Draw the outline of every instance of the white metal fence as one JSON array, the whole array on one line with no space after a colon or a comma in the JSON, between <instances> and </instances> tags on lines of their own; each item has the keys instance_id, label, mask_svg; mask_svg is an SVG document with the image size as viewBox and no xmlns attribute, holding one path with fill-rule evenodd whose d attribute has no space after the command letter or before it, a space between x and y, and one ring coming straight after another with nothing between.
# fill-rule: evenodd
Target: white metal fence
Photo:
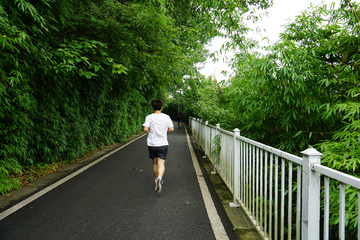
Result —
<instances>
[{"instance_id":1,"label":"white metal fence","mask_svg":"<svg viewBox=\"0 0 360 240\"><path fill-rule=\"evenodd\" d=\"M237 128L232 132L221 129L219 124L213 126L201 120L190 117L189 122L190 129L204 151L214 165L214 172L220 175L234 196L234 201L229 205L233 207L240 206L244 209L264 239L294 239L301 240L335 239L329 235L329 208L339 209L339 223L337 239L345 239L345 223L355 219L347 219L345 209L345 186L354 187L357 191L358 203L356 207L358 221L360 216L357 212L360 208L360 179L329 168L321 165L321 153L312 148L305 150L302 158L265 145L247 138L240 136L240 132ZM329 180L339 183L339 204L330 206L329 201ZM215 146L214 139L218 134L220 138L220 146ZM218 156L212 153L218 147L222 147ZM323 201L323 209L320 209L320 201ZM358 226L358 240L360 240L360 230Z\"/></svg>"}]
</instances>

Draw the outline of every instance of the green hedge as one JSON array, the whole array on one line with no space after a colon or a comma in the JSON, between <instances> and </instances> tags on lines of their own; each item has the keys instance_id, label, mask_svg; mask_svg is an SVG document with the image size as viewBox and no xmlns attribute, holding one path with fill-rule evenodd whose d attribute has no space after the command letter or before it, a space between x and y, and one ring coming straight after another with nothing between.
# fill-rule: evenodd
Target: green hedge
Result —
<instances>
[{"instance_id":1,"label":"green hedge","mask_svg":"<svg viewBox=\"0 0 360 240\"><path fill-rule=\"evenodd\" d=\"M0 29L4 30L0 39L0 125L0 195L20 186L18 180L9 178L10 173L21 173L21 166L76 159L91 151L109 144L122 141L133 134L140 133L145 116L152 111L148 102L154 97L163 96L167 86L181 77L172 73L178 71L182 57L172 39L176 37L172 21L164 16L161 11L151 6L130 3L124 4L111 1L100 2L96 1L57 1L53 0L45 2L7 1L0 1Z\"/></svg>"}]
</instances>

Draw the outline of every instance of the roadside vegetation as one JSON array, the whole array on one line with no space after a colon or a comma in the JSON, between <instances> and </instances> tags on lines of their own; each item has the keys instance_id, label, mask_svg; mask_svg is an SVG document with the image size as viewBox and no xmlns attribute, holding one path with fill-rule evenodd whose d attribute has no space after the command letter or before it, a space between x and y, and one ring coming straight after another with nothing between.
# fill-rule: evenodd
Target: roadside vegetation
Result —
<instances>
[{"instance_id":1,"label":"roadside vegetation","mask_svg":"<svg viewBox=\"0 0 360 240\"><path fill-rule=\"evenodd\" d=\"M247 48L235 47L236 55L232 63L235 73L229 81L219 82L211 78L203 79L198 82L190 79L186 81L181 98L174 99L174 105L179 102L183 112L188 115L208 121L213 125L220 123L221 127L230 131L239 127L242 135L263 143L297 155L309 147L313 147L322 153L322 164L329 167L360 178L360 37L360 5L352 1L344 0L338 8L323 5L310 7L285 27L285 31L280 36L280 40L271 46L260 48L258 44L248 40ZM346 188L346 216L347 238L352 239L356 238L357 224L357 189ZM331 239L337 239L338 233L337 227L339 214L334 207L330 214L331 232ZM330 201L332 206L338 206L339 185L331 182Z\"/></svg>"},{"instance_id":2,"label":"roadside vegetation","mask_svg":"<svg viewBox=\"0 0 360 240\"><path fill-rule=\"evenodd\" d=\"M39 177L107 145L122 141L133 134L139 133L145 116L150 112L149 101L155 97L165 99L165 111L175 119L177 111L181 111L185 120L190 116L201 118L214 125L220 123L222 128L229 130L239 127L242 135L297 155L311 145L323 153L322 164L360 178L360 52L360 8L359 4L349 0L342 0L340 6L312 6L287 25L278 42L262 49L258 43L244 36L248 30L247 21L256 21L260 18L258 12L271 6L271 0L238 1L234 0L179 0L133 0L81 0L77 1L61 0L0 0L0 194L6 194ZM232 64L235 74L227 81L219 82L212 77L201 76L196 66L211 56L205 46L216 36L228 38L222 51L236 51ZM352 198L347 204L347 234L352 237L357 227L357 209L356 198ZM330 221L334 230L338 219L337 212L332 212ZM337 187L332 185L331 199L336 205ZM346 189L347 197L354 195L354 190Z\"/></svg>"},{"instance_id":3,"label":"roadside vegetation","mask_svg":"<svg viewBox=\"0 0 360 240\"><path fill-rule=\"evenodd\" d=\"M188 76L195 81L201 81L195 64L206 60L209 54L205 46L213 37L230 35L235 30L244 26L241 16L250 12L250 20L256 20L255 9L266 9L271 4L269 0L239 1L231 0L222 1L212 0L193 1L189 0L136 0L132 1L122 0L45 0L0 0L0 182L0 195L21 187L22 180L15 176L23 176L29 166L44 166L48 163L50 168L62 161L70 162L106 145L122 141L133 134L139 133L145 116L151 112L149 101L154 98L167 99L182 87L183 77Z\"/></svg>"}]
</instances>

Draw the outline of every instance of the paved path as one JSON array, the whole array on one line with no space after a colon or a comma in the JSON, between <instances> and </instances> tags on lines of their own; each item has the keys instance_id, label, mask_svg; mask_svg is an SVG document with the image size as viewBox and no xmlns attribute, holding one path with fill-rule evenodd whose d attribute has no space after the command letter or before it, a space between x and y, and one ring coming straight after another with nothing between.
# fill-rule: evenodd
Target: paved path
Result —
<instances>
[{"instance_id":1,"label":"paved path","mask_svg":"<svg viewBox=\"0 0 360 240\"><path fill-rule=\"evenodd\" d=\"M211 184L205 184L209 186L208 195L199 187L208 181L207 174L201 172L196 174L184 129L176 129L173 133L169 134L169 150L162 194L157 194L154 190L154 176L152 170L152 162L148 157L146 142L146 137L142 137L50 191L0 221L0 240L33 239L68 239L207 239L237 239L232 226ZM215 232L225 228L225 236ZM215 206L213 210L206 208L205 203ZM212 225L210 219L219 219L220 221ZM199 185L199 179L203 183ZM207 195L204 201L203 195Z\"/></svg>"}]
</instances>

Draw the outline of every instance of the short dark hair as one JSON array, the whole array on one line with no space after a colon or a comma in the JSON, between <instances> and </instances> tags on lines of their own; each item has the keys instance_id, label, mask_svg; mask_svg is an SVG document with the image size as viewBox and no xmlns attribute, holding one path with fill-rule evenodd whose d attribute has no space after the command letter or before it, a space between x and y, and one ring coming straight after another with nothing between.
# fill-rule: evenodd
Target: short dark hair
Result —
<instances>
[{"instance_id":1,"label":"short dark hair","mask_svg":"<svg viewBox=\"0 0 360 240\"><path fill-rule=\"evenodd\" d=\"M151 104L154 110L161 110L161 109L163 105L163 101L160 99L155 99L151 101Z\"/></svg>"}]
</instances>

